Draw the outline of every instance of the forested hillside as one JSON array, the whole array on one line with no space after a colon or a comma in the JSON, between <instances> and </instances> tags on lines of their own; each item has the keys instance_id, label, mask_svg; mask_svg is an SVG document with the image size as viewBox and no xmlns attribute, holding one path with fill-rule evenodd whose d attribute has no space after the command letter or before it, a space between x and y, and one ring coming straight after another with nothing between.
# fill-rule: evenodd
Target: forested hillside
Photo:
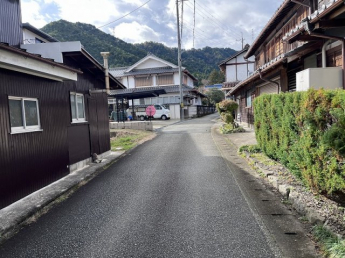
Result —
<instances>
[{"instance_id":1,"label":"forested hillside","mask_svg":"<svg viewBox=\"0 0 345 258\"><path fill-rule=\"evenodd\" d=\"M177 64L177 48L169 48L160 43L152 42L147 42L139 44L133 44L127 43L117 38L98 29L93 25L82 23L72 23L64 20L61 20L47 24L41 30L55 38L61 41L81 41L86 50L101 63L103 62L100 52L105 51L111 52L109 63L111 67L128 66L133 64L145 56L149 52L172 63ZM183 50L182 57L183 66L199 79L206 79L214 68L218 70L217 64L235 53L235 50L228 48L216 48L207 47L200 49Z\"/></svg>"}]
</instances>

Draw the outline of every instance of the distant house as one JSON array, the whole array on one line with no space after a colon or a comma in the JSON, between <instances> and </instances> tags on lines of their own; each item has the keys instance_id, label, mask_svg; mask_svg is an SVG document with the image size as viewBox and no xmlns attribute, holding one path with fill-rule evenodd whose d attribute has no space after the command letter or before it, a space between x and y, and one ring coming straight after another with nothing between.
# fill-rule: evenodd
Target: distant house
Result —
<instances>
[{"instance_id":1,"label":"distant house","mask_svg":"<svg viewBox=\"0 0 345 258\"><path fill-rule=\"evenodd\" d=\"M250 57L249 59L245 59L244 56L247 52L249 48L248 43L244 48L236 53L230 57L224 60L218 65L221 70L225 75L225 81L223 84L222 89L226 94L235 86L241 81L245 79L254 72L254 58Z\"/></svg>"},{"instance_id":2,"label":"distant house","mask_svg":"<svg viewBox=\"0 0 345 258\"><path fill-rule=\"evenodd\" d=\"M171 112L171 119L180 119L179 70L177 66L150 53L148 55L131 66L125 67L111 68L110 73L124 84L127 89L164 89L167 94L156 97L151 97L138 99L134 99L132 104L136 105L140 105L163 104L168 105ZM183 68L182 84L183 92L184 113L185 117L193 116L194 112L193 106L202 105L201 98L206 96L201 93L193 86L195 81L198 80L185 68Z\"/></svg>"},{"instance_id":3,"label":"distant house","mask_svg":"<svg viewBox=\"0 0 345 258\"><path fill-rule=\"evenodd\" d=\"M105 91L105 83L104 68L82 48L80 42L66 43L57 42L40 33L25 32L24 38L28 35L41 40L28 42L36 44L23 44L23 29L20 14L20 0L1 0L0 9L0 43L0 57L0 140L0 209L23 197L59 179L89 162L93 153L104 154L110 152L109 125L107 108L107 95ZM114 78L110 78L112 89L125 88L122 84Z\"/></svg>"},{"instance_id":4,"label":"distant house","mask_svg":"<svg viewBox=\"0 0 345 258\"><path fill-rule=\"evenodd\" d=\"M343 19L345 12L343 1L339 0L327 0L295 1L285 0L257 37L244 56L245 60L255 56L255 72L248 77L229 89L228 96L240 101L242 108L241 120L253 125L254 121L252 104L254 98L265 93L271 93L289 92L311 88L344 88L344 39L345 33Z\"/></svg>"},{"instance_id":5,"label":"distant house","mask_svg":"<svg viewBox=\"0 0 345 258\"><path fill-rule=\"evenodd\" d=\"M243 80L244 80L254 72L254 56L247 59L244 58L250 46L247 44L243 49L234 54L234 55L223 61L218 65L221 70L225 75L225 80L226 80L223 84L222 89L225 94L227 99L232 99L236 101L239 106L236 112L236 117L237 121L242 122L242 115L246 115L246 107L243 103L240 98L236 98L233 96L229 96L229 92L238 84Z\"/></svg>"}]
</instances>

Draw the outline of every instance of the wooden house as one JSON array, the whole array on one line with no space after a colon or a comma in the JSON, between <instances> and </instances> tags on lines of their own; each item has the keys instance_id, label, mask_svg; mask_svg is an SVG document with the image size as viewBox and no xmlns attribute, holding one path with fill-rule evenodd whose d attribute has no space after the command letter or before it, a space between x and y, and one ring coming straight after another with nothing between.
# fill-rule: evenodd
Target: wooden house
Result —
<instances>
[{"instance_id":1,"label":"wooden house","mask_svg":"<svg viewBox=\"0 0 345 258\"><path fill-rule=\"evenodd\" d=\"M235 53L235 54L219 63L218 65L220 69L225 75L225 81L222 87L222 91L224 91L225 95L235 86L241 81L245 79L249 76L254 72L254 57L250 57L249 59L245 59L244 57L248 50L250 46L246 44L243 49Z\"/></svg>"},{"instance_id":2,"label":"wooden house","mask_svg":"<svg viewBox=\"0 0 345 258\"><path fill-rule=\"evenodd\" d=\"M169 106L171 118L174 119L180 119L180 112L179 71L178 66L149 53L148 55L136 63L129 67L110 68L110 73L124 84L129 89L151 89L153 90L164 89L167 94L155 97L150 97L132 100L134 105L140 105L163 104ZM184 105L184 116L189 117L196 113L196 106L202 105L201 99L205 96L194 88L194 81L198 81L186 68L182 68L183 75L182 76L183 101Z\"/></svg>"},{"instance_id":3,"label":"wooden house","mask_svg":"<svg viewBox=\"0 0 345 258\"><path fill-rule=\"evenodd\" d=\"M25 196L57 180L89 162L93 153L104 154L110 151L110 143L107 98L105 90L105 81L104 68L81 47L77 49L78 43L73 43L74 48L67 51L48 46L59 42L37 44L36 49L50 48L52 55L61 57L61 60L48 59L33 50L25 50L23 43L23 34L20 11L20 0L0 0L0 43L0 67L0 167L0 209ZM114 78L110 78L110 85L112 89L123 88L122 84Z\"/></svg>"},{"instance_id":4,"label":"wooden house","mask_svg":"<svg viewBox=\"0 0 345 258\"><path fill-rule=\"evenodd\" d=\"M345 9L343 0L285 0L260 33L248 50L244 58L255 57L255 72L247 78L239 83L229 91L228 95L239 101L242 121L252 125L254 121L252 104L254 98L262 94L277 94L281 92L289 92L311 88L344 88L344 40L345 32L344 27Z\"/></svg>"}]
</instances>

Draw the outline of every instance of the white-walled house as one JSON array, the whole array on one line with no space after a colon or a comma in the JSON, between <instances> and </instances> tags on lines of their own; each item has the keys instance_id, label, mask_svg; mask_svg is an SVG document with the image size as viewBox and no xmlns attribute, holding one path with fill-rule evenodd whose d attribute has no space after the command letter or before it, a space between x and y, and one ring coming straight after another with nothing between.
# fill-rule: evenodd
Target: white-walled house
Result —
<instances>
[{"instance_id":1,"label":"white-walled house","mask_svg":"<svg viewBox=\"0 0 345 258\"><path fill-rule=\"evenodd\" d=\"M225 81L222 89L225 93L225 95L234 87L241 81L247 79L254 71L254 67L255 61L253 56L247 59L243 58L247 52L249 48L248 43L243 49L237 52L232 56L226 59L219 64L219 67L225 75Z\"/></svg>"},{"instance_id":2,"label":"white-walled house","mask_svg":"<svg viewBox=\"0 0 345 258\"><path fill-rule=\"evenodd\" d=\"M54 38L40 30L28 23L24 23L22 24L23 36L23 44L34 44L41 43L58 42L58 40Z\"/></svg>"},{"instance_id":3,"label":"white-walled house","mask_svg":"<svg viewBox=\"0 0 345 258\"><path fill-rule=\"evenodd\" d=\"M180 119L180 102L179 79L179 71L178 66L149 53L148 55L131 66L125 67L110 68L109 72L129 89L145 88L163 89L168 93L160 96L133 100L133 105L140 105L163 104L168 105L171 112L171 119ZM194 115L193 106L203 105L201 99L205 96L194 87L194 81L198 81L186 68L182 68L182 81L184 110L185 117L189 117Z\"/></svg>"}]
</instances>

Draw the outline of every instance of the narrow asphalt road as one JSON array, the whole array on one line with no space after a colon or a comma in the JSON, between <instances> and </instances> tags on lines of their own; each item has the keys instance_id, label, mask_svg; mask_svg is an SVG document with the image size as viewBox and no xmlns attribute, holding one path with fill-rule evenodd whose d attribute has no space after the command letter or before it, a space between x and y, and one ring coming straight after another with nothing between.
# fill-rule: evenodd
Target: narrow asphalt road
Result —
<instances>
[{"instance_id":1,"label":"narrow asphalt road","mask_svg":"<svg viewBox=\"0 0 345 258\"><path fill-rule=\"evenodd\" d=\"M211 137L212 115L204 118L191 120L164 128L156 138L138 147L100 174L65 201L56 206L36 222L26 227L0 247L0 257L36 257L181 257L276 257L271 247L227 165Z\"/></svg>"}]
</instances>

